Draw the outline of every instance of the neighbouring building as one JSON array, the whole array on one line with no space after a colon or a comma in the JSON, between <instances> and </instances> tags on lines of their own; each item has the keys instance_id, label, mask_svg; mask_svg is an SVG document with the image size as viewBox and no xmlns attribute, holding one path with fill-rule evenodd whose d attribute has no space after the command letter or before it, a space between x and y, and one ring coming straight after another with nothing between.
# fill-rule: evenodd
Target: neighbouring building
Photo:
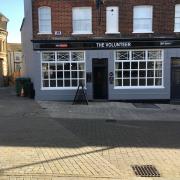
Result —
<instances>
[{"instance_id":1,"label":"neighbouring building","mask_svg":"<svg viewBox=\"0 0 180 180\"><path fill-rule=\"evenodd\" d=\"M24 0L24 7L25 17L21 26L23 54L26 66L26 76L31 77L35 90L37 100L73 100L77 88L79 84L83 83L86 89L87 95L89 100L101 99L112 100L161 100L180 99L180 0L95 0Z\"/></svg>"},{"instance_id":2,"label":"neighbouring building","mask_svg":"<svg viewBox=\"0 0 180 180\"><path fill-rule=\"evenodd\" d=\"M7 64L7 34L8 36L7 27L8 20L1 12L0 14L0 87L1 87L7 84L6 82L7 80L7 75L8 71Z\"/></svg>"},{"instance_id":3,"label":"neighbouring building","mask_svg":"<svg viewBox=\"0 0 180 180\"><path fill-rule=\"evenodd\" d=\"M24 75L24 66L22 54L22 48L20 43L8 43L7 45L8 61L8 75L9 79L11 79L13 83L17 77L20 77Z\"/></svg>"}]
</instances>

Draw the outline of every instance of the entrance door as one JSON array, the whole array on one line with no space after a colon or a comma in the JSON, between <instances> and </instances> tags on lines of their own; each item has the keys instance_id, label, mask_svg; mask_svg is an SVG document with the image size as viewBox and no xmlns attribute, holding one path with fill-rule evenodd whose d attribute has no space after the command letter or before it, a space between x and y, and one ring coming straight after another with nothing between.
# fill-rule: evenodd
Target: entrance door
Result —
<instances>
[{"instance_id":1,"label":"entrance door","mask_svg":"<svg viewBox=\"0 0 180 180\"><path fill-rule=\"evenodd\" d=\"M171 69L171 99L176 100L180 100L180 59L174 59L172 60Z\"/></svg>"},{"instance_id":2,"label":"entrance door","mask_svg":"<svg viewBox=\"0 0 180 180\"><path fill-rule=\"evenodd\" d=\"M92 63L93 65L93 95L94 99L108 99L108 59L93 59Z\"/></svg>"}]
</instances>

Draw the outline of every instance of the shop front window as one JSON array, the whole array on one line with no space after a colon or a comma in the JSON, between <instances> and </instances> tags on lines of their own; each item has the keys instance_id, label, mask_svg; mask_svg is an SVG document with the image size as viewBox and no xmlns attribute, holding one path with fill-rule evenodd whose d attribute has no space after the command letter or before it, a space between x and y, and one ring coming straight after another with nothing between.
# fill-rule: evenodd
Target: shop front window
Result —
<instances>
[{"instance_id":1,"label":"shop front window","mask_svg":"<svg viewBox=\"0 0 180 180\"><path fill-rule=\"evenodd\" d=\"M148 87L146 88L155 87L163 87L163 51L161 50L123 50L121 51L116 51L115 54L115 87L125 88L130 87L134 87L132 88L139 87Z\"/></svg>"},{"instance_id":2,"label":"shop front window","mask_svg":"<svg viewBox=\"0 0 180 180\"><path fill-rule=\"evenodd\" d=\"M42 73L42 88L53 88L57 89L66 88L77 88L80 83L82 83L85 87L85 53L82 51L70 51L66 52L43 52L41 53Z\"/></svg>"}]
</instances>

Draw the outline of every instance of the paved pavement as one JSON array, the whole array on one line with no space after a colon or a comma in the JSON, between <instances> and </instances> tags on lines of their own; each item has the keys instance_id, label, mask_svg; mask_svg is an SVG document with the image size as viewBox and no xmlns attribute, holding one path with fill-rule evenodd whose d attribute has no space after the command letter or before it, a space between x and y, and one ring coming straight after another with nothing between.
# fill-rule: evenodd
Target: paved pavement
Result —
<instances>
[{"instance_id":1,"label":"paved pavement","mask_svg":"<svg viewBox=\"0 0 180 180\"><path fill-rule=\"evenodd\" d=\"M116 102L104 103L92 103L88 106L78 105L73 106L69 103L55 102L36 102L27 98L16 97L13 89L0 89L0 180L54 180L61 179L65 180L108 179L156 180L180 180L180 122L178 117L180 117L180 106L176 105L158 105L152 108L137 108L130 103L120 103ZM155 165L162 176L158 178L142 178L136 177L131 167L133 165ZM154 121L150 121L152 117Z\"/></svg>"},{"instance_id":2,"label":"paved pavement","mask_svg":"<svg viewBox=\"0 0 180 180\"><path fill-rule=\"evenodd\" d=\"M54 118L77 119L97 119L95 120L103 119L124 120L137 121L141 120L142 121L176 121L180 121L180 105L167 104L157 104L139 103L135 103L113 102L90 102L89 105L72 105L72 102L44 101L40 101L39 104L40 104L42 108L46 109L46 113L47 111L50 116Z\"/></svg>"}]
</instances>

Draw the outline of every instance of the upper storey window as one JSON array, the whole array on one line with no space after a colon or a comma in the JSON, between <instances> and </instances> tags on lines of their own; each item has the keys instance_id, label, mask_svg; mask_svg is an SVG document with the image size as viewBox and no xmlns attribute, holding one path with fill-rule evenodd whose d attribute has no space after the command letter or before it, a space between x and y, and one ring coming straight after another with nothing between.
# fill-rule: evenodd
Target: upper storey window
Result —
<instances>
[{"instance_id":1,"label":"upper storey window","mask_svg":"<svg viewBox=\"0 0 180 180\"><path fill-rule=\"evenodd\" d=\"M111 33L111 34L115 33L119 33L119 8L117 7L107 7L106 10L106 33Z\"/></svg>"},{"instance_id":2,"label":"upper storey window","mask_svg":"<svg viewBox=\"0 0 180 180\"><path fill-rule=\"evenodd\" d=\"M134 7L133 18L133 33L152 33L153 11L153 6L146 5L148 6L136 6Z\"/></svg>"},{"instance_id":3,"label":"upper storey window","mask_svg":"<svg viewBox=\"0 0 180 180\"><path fill-rule=\"evenodd\" d=\"M73 22L73 34L92 34L92 8L90 7L76 7L72 9L72 13L73 17L72 16Z\"/></svg>"},{"instance_id":4,"label":"upper storey window","mask_svg":"<svg viewBox=\"0 0 180 180\"><path fill-rule=\"evenodd\" d=\"M174 31L176 32L180 32L180 4L177 4L175 7L175 20Z\"/></svg>"},{"instance_id":5,"label":"upper storey window","mask_svg":"<svg viewBox=\"0 0 180 180\"><path fill-rule=\"evenodd\" d=\"M39 33L42 34L50 34L52 33L51 26L51 8L49 7L40 7L38 10L39 26Z\"/></svg>"}]
</instances>

